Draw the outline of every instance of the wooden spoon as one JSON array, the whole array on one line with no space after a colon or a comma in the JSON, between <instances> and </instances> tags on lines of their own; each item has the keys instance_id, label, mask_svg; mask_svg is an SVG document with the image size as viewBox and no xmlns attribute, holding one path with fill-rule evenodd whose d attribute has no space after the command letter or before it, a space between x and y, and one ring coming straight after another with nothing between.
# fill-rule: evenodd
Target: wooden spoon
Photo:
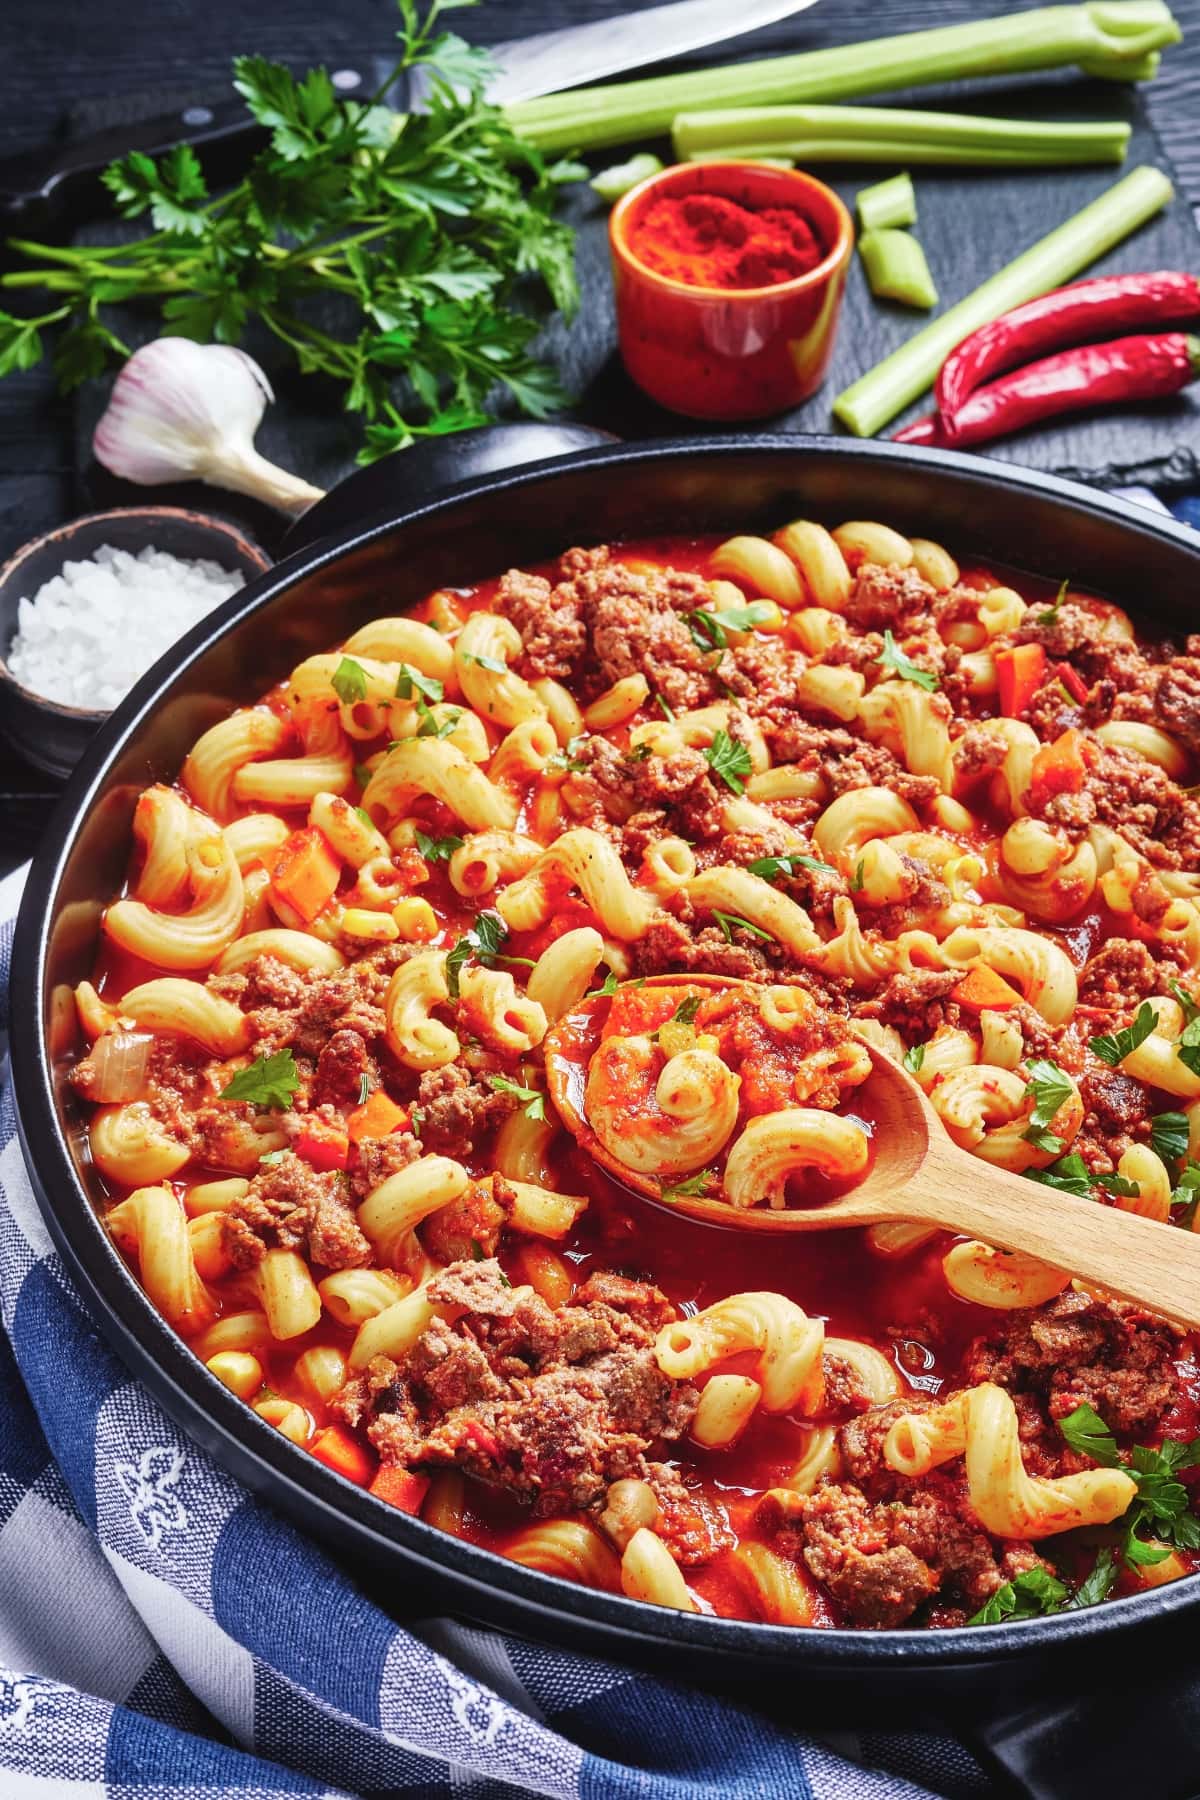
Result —
<instances>
[{"instance_id":1,"label":"wooden spoon","mask_svg":"<svg viewBox=\"0 0 1200 1800\"><path fill-rule=\"evenodd\" d=\"M1025 1252L1114 1294L1190 1326L1200 1326L1200 1236L1031 1181L985 1162L953 1143L917 1082L883 1052L867 1044L874 1071L859 1090L875 1122L873 1166L860 1185L822 1204L782 1209L736 1208L721 1199L675 1192L664 1197L658 1182L624 1166L601 1143L584 1116L584 1087L591 1050L585 1046L608 999L594 997L561 1020L544 1039L549 1096L565 1126L594 1159L621 1183L668 1209L715 1226L773 1233L812 1232L899 1220L921 1222L979 1239L991 1246ZM646 985L725 990L753 985L719 976L652 976Z\"/></svg>"}]
</instances>

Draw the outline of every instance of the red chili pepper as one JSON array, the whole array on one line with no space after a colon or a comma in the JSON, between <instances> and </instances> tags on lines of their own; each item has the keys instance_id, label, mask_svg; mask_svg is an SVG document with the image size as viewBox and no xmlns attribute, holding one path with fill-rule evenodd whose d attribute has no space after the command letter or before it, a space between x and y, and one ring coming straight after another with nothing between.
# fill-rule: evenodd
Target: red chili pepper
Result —
<instances>
[{"instance_id":1,"label":"red chili pepper","mask_svg":"<svg viewBox=\"0 0 1200 1800\"><path fill-rule=\"evenodd\" d=\"M971 394L994 375L1070 345L1101 340L1140 327L1157 327L1200 316L1200 280L1190 273L1159 271L1151 273L1101 277L1065 286L1014 309L970 334L946 359L937 381L934 395L948 441L955 439L957 414Z\"/></svg>"},{"instance_id":2,"label":"red chili pepper","mask_svg":"<svg viewBox=\"0 0 1200 1800\"><path fill-rule=\"evenodd\" d=\"M1125 337L1105 344L1079 346L1014 371L974 393L957 414L955 437L947 437L938 415L929 415L893 435L900 442L961 447L999 437L1062 414L1137 399L1160 398L1176 392L1200 375L1200 338L1179 332L1148 336Z\"/></svg>"}]
</instances>

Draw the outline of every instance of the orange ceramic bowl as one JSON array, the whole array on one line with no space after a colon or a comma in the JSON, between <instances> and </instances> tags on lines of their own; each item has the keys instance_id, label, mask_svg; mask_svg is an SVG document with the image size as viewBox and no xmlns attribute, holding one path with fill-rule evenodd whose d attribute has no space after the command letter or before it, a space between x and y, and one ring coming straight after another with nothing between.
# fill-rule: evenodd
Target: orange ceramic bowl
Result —
<instances>
[{"instance_id":1,"label":"orange ceramic bowl","mask_svg":"<svg viewBox=\"0 0 1200 1800\"><path fill-rule=\"evenodd\" d=\"M630 376L651 398L675 412L700 419L745 420L781 413L808 398L822 384L832 352L854 235L851 219L839 197L825 184L804 173L748 162L676 165L646 179L617 202L610 219L610 244L621 351ZM631 248L636 228L648 208L663 197L702 193L718 195L753 210L790 206L802 214L825 252L819 264L795 279L761 288L715 289L678 282L644 265Z\"/></svg>"}]
</instances>

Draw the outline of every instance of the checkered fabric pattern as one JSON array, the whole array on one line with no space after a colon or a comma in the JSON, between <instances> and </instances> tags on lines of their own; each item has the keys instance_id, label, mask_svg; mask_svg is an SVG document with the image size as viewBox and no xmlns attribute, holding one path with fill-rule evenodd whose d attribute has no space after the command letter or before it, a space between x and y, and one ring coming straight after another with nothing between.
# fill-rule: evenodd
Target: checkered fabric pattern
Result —
<instances>
[{"instance_id":1,"label":"checkered fabric pattern","mask_svg":"<svg viewBox=\"0 0 1200 1800\"><path fill-rule=\"evenodd\" d=\"M0 1795L5 1800L284 1800L284 1796L455 1796L457 1800L509 1800L532 1794L571 1800L965 1800L993 1791L966 1749L940 1738L865 1736L818 1740L794 1691L770 1716L635 1671L438 1619L401 1629L312 1544L240 1487L176 1428L102 1340L50 1243L24 1167L0 1038ZM0 884L0 1019L3 1015L20 875Z\"/></svg>"}]
</instances>

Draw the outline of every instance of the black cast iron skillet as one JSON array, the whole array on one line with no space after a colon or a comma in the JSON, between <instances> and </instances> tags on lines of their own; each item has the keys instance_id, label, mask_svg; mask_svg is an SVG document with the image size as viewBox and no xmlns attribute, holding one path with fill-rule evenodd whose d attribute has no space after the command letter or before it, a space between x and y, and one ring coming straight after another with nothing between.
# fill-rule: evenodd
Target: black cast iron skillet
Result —
<instances>
[{"instance_id":1,"label":"black cast iron skillet","mask_svg":"<svg viewBox=\"0 0 1200 1800\"><path fill-rule=\"evenodd\" d=\"M81 1118L64 1080L76 1043L70 987L92 970L101 907L123 879L134 798L149 781L173 779L193 739L237 702L249 701L303 657L427 593L608 538L769 529L800 513L830 521L873 516L971 553L1091 587L1182 632L1190 627L1200 580L1200 538L1142 509L1052 478L955 454L785 435L615 446L465 481L442 498L336 529L286 558L199 626L140 683L93 743L61 800L27 887L17 935L12 986L13 1049L20 1128L48 1227L103 1332L179 1423L221 1463L343 1559L381 1603L408 1617L445 1610L573 1647L615 1655L751 1695L801 1725L931 1721L967 1728L1024 1793L1045 1800L1090 1800L1125 1792L1185 1797L1200 1786L1200 1682L1187 1668L1200 1617L1200 1580L1192 1579L1097 1608L1003 1627L926 1633L793 1630L659 1610L561 1583L449 1537L351 1487L257 1419L205 1370L149 1304L98 1222Z\"/></svg>"}]
</instances>

